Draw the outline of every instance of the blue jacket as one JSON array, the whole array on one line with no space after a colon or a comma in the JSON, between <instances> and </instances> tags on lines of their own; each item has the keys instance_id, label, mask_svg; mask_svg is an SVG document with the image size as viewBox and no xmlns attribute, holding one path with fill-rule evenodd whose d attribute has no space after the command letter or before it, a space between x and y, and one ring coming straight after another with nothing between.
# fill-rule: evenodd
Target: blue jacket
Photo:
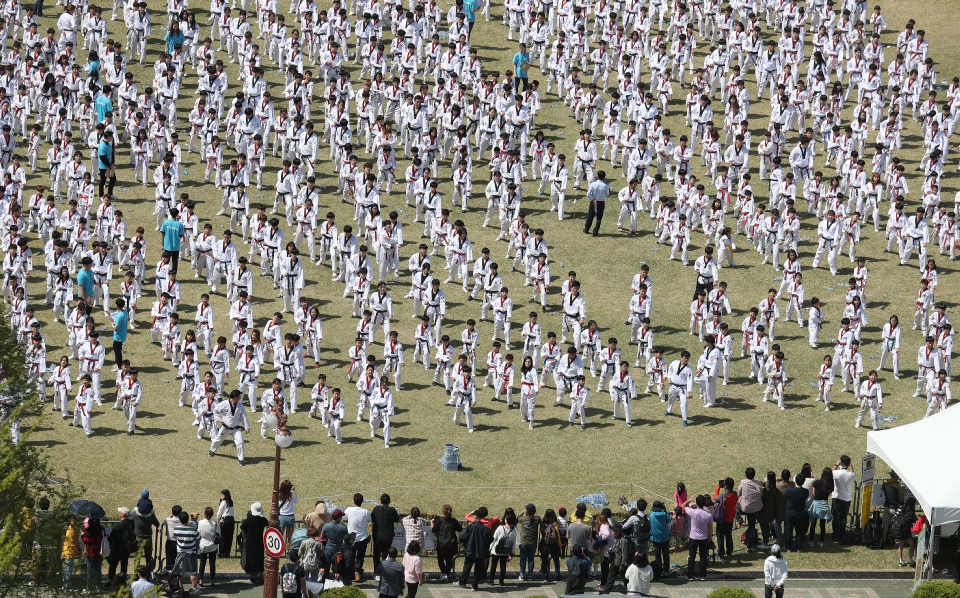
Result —
<instances>
[{"instance_id":1,"label":"blue jacket","mask_svg":"<svg viewBox=\"0 0 960 598\"><path fill-rule=\"evenodd\" d=\"M655 511L650 513L648 517L650 521L651 529L651 541L658 543L667 542L669 541L672 518L669 513L662 511Z\"/></svg>"}]
</instances>

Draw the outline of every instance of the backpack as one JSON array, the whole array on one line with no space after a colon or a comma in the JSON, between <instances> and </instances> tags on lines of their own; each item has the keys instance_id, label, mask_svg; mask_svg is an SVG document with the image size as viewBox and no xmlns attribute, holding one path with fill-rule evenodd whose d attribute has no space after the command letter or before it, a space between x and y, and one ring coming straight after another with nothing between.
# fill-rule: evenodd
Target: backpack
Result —
<instances>
[{"instance_id":1,"label":"backpack","mask_svg":"<svg viewBox=\"0 0 960 598\"><path fill-rule=\"evenodd\" d=\"M638 513L638 522L634 525L633 534L635 542L641 545L650 541L651 534L651 524L649 518L641 513Z\"/></svg>"},{"instance_id":2,"label":"backpack","mask_svg":"<svg viewBox=\"0 0 960 598\"><path fill-rule=\"evenodd\" d=\"M910 536L910 521L912 513L904 510L896 512L889 525L889 538L897 540Z\"/></svg>"},{"instance_id":3,"label":"backpack","mask_svg":"<svg viewBox=\"0 0 960 598\"><path fill-rule=\"evenodd\" d=\"M454 533L452 524L445 519L441 519L438 527L437 540L438 546L444 548L455 548L457 545L457 539Z\"/></svg>"},{"instance_id":4,"label":"backpack","mask_svg":"<svg viewBox=\"0 0 960 598\"><path fill-rule=\"evenodd\" d=\"M725 523L725 500L727 496L727 493L722 493L719 497L717 502L715 503L713 513L713 521L716 523Z\"/></svg>"},{"instance_id":5,"label":"backpack","mask_svg":"<svg viewBox=\"0 0 960 598\"><path fill-rule=\"evenodd\" d=\"M285 594L298 594L299 592L296 574L295 573L296 569L290 570L290 565L286 564L281 571L281 582L282 592Z\"/></svg>"},{"instance_id":6,"label":"backpack","mask_svg":"<svg viewBox=\"0 0 960 598\"><path fill-rule=\"evenodd\" d=\"M303 558L302 565L306 571L319 571L319 561L316 549L319 544L314 542L308 548Z\"/></svg>"}]
</instances>

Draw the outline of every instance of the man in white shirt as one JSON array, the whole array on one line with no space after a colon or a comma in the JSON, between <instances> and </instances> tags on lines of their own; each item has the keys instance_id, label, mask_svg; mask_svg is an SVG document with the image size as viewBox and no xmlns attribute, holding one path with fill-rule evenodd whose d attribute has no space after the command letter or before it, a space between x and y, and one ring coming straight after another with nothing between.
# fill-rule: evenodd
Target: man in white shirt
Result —
<instances>
[{"instance_id":1,"label":"man in white shirt","mask_svg":"<svg viewBox=\"0 0 960 598\"><path fill-rule=\"evenodd\" d=\"M354 550L355 560L355 571L358 580L362 579L363 571L363 564L370 539L368 528L371 523L371 516L369 511L362 507L363 499L363 495L359 493L354 493L353 498L354 506L348 507L345 511L346 521L348 532L355 534Z\"/></svg>"},{"instance_id":2,"label":"man in white shirt","mask_svg":"<svg viewBox=\"0 0 960 598\"><path fill-rule=\"evenodd\" d=\"M835 488L833 495L833 504L832 508L833 520L832 536L835 542L839 542L842 538L847 526L847 519L853 495L853 487L856 481L856 475L851 465L851 458L846 455L842 455L833 469L834 482Z\"/></svg>"}]
</instances>

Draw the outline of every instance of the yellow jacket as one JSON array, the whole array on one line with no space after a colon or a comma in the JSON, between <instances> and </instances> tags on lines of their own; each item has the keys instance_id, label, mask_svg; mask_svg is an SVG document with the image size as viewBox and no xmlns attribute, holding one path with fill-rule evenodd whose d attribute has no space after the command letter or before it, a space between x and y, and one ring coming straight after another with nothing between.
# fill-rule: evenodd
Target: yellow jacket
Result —
<instances>
[{"instance_id":1,"label":"yellow jacket","mask_svg":"<svg viewBox=\"0 0 960 598\"><path fill-rule=\"evenodd\" d=\"M80 551L77 526L68 524L66 530L62 548L62 558L67 559L72 559L80 557Z\"/></svg>"}]
</instances>

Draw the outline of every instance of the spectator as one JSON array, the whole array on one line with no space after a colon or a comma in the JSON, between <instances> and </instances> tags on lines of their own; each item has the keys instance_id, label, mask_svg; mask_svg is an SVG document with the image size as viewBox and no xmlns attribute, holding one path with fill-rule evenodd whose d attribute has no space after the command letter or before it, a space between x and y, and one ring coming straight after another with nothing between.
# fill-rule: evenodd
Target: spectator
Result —
<instances>
[{"instance_id":1,"label":"spectator","mask_svg":"<svg viewBox=\"0 0 960 598\"><path fill-rule=\"evenodd\" d=\"M829 498L834 489L833 473L829 467L824 467L820 478L814 481L811 490L812 501L807 511L810 519L809 537L808 546L812 547L814 539L816 522L819 521L820 527L820 539L818 545L822 548L826 530L826 523L832 519L832 515L829 504Z\"/></svg>"},{"instance_id":2,"label":"spectator","mask_svg":"<svg viewBox=\"0 0 960 598\"><path fill-rule=\"evenodd\" d=\"M915 497L911 496L906 499L903 504L895 513L891 521L890 530L891 539L897 541L898 549L899 565L903 567L908 565L915 566L915 558L916 543L912 529L917 521L917 517L915 513L916 501ZM908 547L908 555L909 563L903 559L904 547Z\"/></svg>"},{"instance_id":3,"label":"spectator","mask_svg":"<svg viewBox=\"0 0 960 598\"><path fill-rule=\"evenodd\" d=\"M487 507L481 507L472 513L473 521L461 533L459 538L464 548L465 563L460 578L454 585L458 587L465 587L471 571L474 570L472 589L478 591L478 585L486 570L487 558L490 552L490 546L493 540L493 534L483 521L488 515Z\"/></svg>"},{"instance_id":4,"label":"spectator","mask_svg":"<svg viewBox=\"0 0 960 598\"><path fill-rule=\"evenodd\" d=\"M296 522L295 511L295 506L299 500L295 491L295 487L290 480L284 480L280 483L279 490L279 518L280 530L284 534L286 543L289 545Z\"/></svg>"},{"instance_id":5,"label":"spectator","mask_svg":"<svg viewBox=\"0 0 960 598\"><path fill-rule=\"evenodd\" d=\"M391 500L389 495L385 493L380 496L380 504L373 509L371 515L372 522L373 552L373 564L375 575L375 580L379 581L379 564L386 555L393 541L394 535L394 527L400 520L399 514L396 509L390 506Z\"/></svg>"},{"instance_id":6,"label":"spectator","mask_svg":"<svg viewBox=\"0 0 960 598\"><path fill-rule=\"evenodd\" d=\"M344 512L337 508L332 514L332 520L323 526L320 533L321 541L325 543L324 558L327 574L332 574L336 579L339 575L341 581L346 585L351 585L354 579L352 575L349 575L349 579L344 579L340 571L336 567L338 559L337 558L343 547L348 533L347 526L342 523ZM353 565L351 562L349 568L352 574Z\"/></svg>"},{"instance_id":7,"label":"spectator","mask_svg":"<svg viewBox=\"0 0 960 598\"><path fill-rule=\"evenodd\" d=\"M784 533L786 552L790 552L793 545L793 538L796 534L796 551L800 552L803 544L805 528L805 519L806 505L809 492L802 487L804 480L802 473L795 477L795 485L786 489L784 493L786 504L784 520Z\"/></svg>"},{"instance_id":8,"label":"spectator","mask_svg":"<svg viewBox=\"0 0 960 598\"><path fill-rule=\"evenodd\" d=\"M242 536L241 567L250 577L252 583L257 583L262 581L264 566L264 549L262 539L264 531L268 525L268 521L263 515L263 509L260 502L255 502L251 506L245 518L241 523L240 527Z\"/></svg>"},{"instance_id":9,"label":"spectator","mask_svg":"<svg viewBox=\"0 0 960 598\"><path fill-rule=\"evenodd\" d=\"M133 522L130 519L130 509L126 507L117 508L121 520L114 525L108 537L110 552L108 559L108 583L113 586L118 565L122 576L126 579L128 567L128 561L131 554L131 548L136 549L137 545Z\"/></svg>"},{"instance_id":10,"label":"spectator","mask_svg":"<svg viewBox=\"0 0 960 598\"><path fill-rule=\"evenodd\" d=\"M76 560L80 555L76 517L72 513L69 517L64 536L61 552L63 576L63 588L68 589L72 583Z\"/></svg>"},{"instance_id":11,"label":"spectator","mask_svg":"<svg viewBox=\"0 0 960 598\"><path fill-rule=\"evenodd\" d=\"M833 469L834 482L833 505L832 513L833 519L833 540L840 543L843 539L843 535L846 530L847 519L853 495L853 488L856 478L856 474L852 467L850 456L842 455Z\"/></svg>"},{"instance_id":12,"label":"spectator","mask_svg":"<svg viewBox=\"0 0 960 598\"><path fill-rule=\"evenodd\" d=\"M524 514L519 517L518 521L520 536L520 580L533 578L534 562L539 542L539 534L542 524L542 520L536 513L536 507L532 503L526 505Z\"/></svg>"},{"instance_id":13,"label":"spectator","mask_svg":"<svg viewBox=\"0 0 960 598\"><path fill-rule=\"evenodd\" d=\"M723 521L717 523L717 537L718 547L717 554L720 559L728 559L732 557L733 549L733 542L732 531L737 512L738 496L734 489L734 480L730 477L726 477L717 487L714 494L714 499L723 503Z\"/></svg>"},{"instance_id":14,"label":"spectator","mask_svg":"<svg viewBox=\"0 0 960 598\"><path fill-rule=\"evenodd\" d=\"M197 571L197 560L199 548L200 538L196 522L191 520L190 514L182 510L179 517L180 524L174 529L177 545L177 559L174 568L181 575L189 575L192 588L190 592L195 595L199 593Z\"/></svg>"},{"instance_id":15,"label":"spectator","mask_svg":"<svg viewBox=\"0 0 960 598\"><path fill-rule=\"evenodd\" d=\"M235 527L235 511L230 489L223 489L220 494L220 498L217 511L217 522L220 528L221 538L221 542L218 548L218 556L221 558L226 558L231 556L231 549L234 545Z\"/></svg>"},{"instance_id":16,"label":"spectator","mask_svg":"<svg viewBox=\"0 0 960 598\"><path fill-rule=\"evenodd\" d=\"M647 505L647 501L643 498L637 499L637 507L635 512L631 512L631 514L623 525L624 533L632 536L636 544L637 553L645 554L649 554L650 530L650 522L645 512Z\"/></svg>"},{"instance_id":17,"label":"spectator","mask_svg":"<svg viewBox=\"0 0 960 598\"><path fill-rule=\"evenodd\" d=\"M745 479L741 480L736 492L739 496L738 507L740 512L746 515L748 528L747 533L747 552L757 547L758 543L757 525L760 513L763 508L762 496L763 490L762 484L755 479L756 471L752 466L745 469Z\"/></svg>"},{"instance_id":18,"label":"spectator","mask_svg":"<svg viewBox=\"0 0 960 598\"><path fill-rule=\"evenodd\" d=\"M581 555L587 558L591 558L591 546L593 534L593 530L589 525L585 523L586 509L585 505L579 504L575 513L573 521L567 528L567 536L571 553L574 547L579 547L581 550Z\"/></svg>"},{"instance_id":19,"label":"spectator","mask_svg":"<svg viewBox=\"0 0 960 598\"><path fill-rule=\"evenodd\" d=\"M414 541L418 542L422 546L425 542L425 529L427 525L427 521L421 515L421 510L417 507L413 507L408 515L402 518L401 522L403 526L405 535L405 548L410 542Z\"/></svg>"},{"instance_id":20,"label":"spectator","mask_svg":"<svg viewBox=\"0 0 960 598\"><path fill-rule=\"evenodd\" d=\"M904 495L903 488L898 475L894 471L890 471L887 479L881 486L881 490L884 500L883 523L883 530L884 538L887 537L891 519L895 511L900 508L904 500Z\"/></svg>"},{"instance_id":21,"label":"spectator","mask_svg":"<svg viewBox=\"0 0 960 598\"><path fill-rule=\"evenodd\" d=\"M788 566L786 560L782 557L780 546L775 543L771 548L771 555L765 559L764 566L765 590L765 598L782 598L784 593L784 587L788 574Z\"/></svg>"},{"instance_id":22,"label":"spectator","mask_svg":"<svg viewBox=\"0 0 960 598\"><path fill-rule=\"evenodd\" d=\"M81 540L84 546L86 569L86 591L92 591L98 588L101 583L102 577L102 555L103 529L99 519L86 518L83 525L84 529L81 535Z\"/></svg>"},{"instance_id":23,"label":"spectator","mask_svg":"<svg viewBox=\"0 0 960 598\"><path fill-rule=\"evenodd\" d=\"M557 524L559 529L562 547L561 548L561 556L564 557L567 555L568 542L569 540L567 532L568 523L569 521L567 517L568 513L566 508L563 505L557 508Z\"/></svg>"},{"instance_id":24,"label":"spectator","mask_svg":"<svg viewBox=\"0 0 960 598\"><path fill-rule=\"evenodd\" d=\"M441 580L448 581L455 572L455 561L459 548L457 539L463 529L461 523L452 516L452 506L444 505L441 510L441 514L435 517L432 523L432 529L435 540L435 549L437 556Z\"/></svg>"},{"instance_id":25,"label":"spectator","mask_svg":"<svg viewBox=\"0 0 960 598\"><path fill-rule=\"evenodd\" d=\"M355 570L356 576L356 581L361 581L363 574L363 566L370 539L369 528L371 521L370 511L362 507L363 501L363 494L355 493L353 497L353 505L345 510L345 515L348 532L354 535Z\"/></svg>"},{"instance_id":26,"label":"spectator","mask_svg":"<svg viewBox=\"0 0 960 598\"><path fill-rule=\"evenodd\" d=\"M670 571L670 558L669 547L672 524L672 519L670 515L666 510L664 503L656 499L653 504L649 518L651 534L651 539L653 543L655 560L660 563L663 571Z\"/></svg>"},{"instance_id":27,"label":"spectator","mask_svg":"<svg viewBox=\"0 0 960 598\"><path fill-rule=\"evenodd\" d=\"M612 543L613 537L608 517L603 513L598 514L594 523L594 539L591 546L593 567L593 573L596 577L598 564L600 568L600 581L601 585L605 584L609 573L609 550Z\"/></svg>"},{"instance_id":28,"label":"spectator","mask_svg":"<svg viewBox=\"0 0 960 598\"><path fill-rule=\"evenodd\" d=\"M164 548L165 562L170 565L175 561L177 552L176 539L174 534L174 530L179 524L179 516L183 508L179 505L174 505L171 509L171 516L165 519L163 523L165 531L165 543Z\"/></svg>"},{"instance_id":29,"label":"spectator","mask_svg":"<svg viewBox=\"0 0 960 598\"><path fill-rule=\"evenodd\" d=\"M765 548L775 542L771 542L771 537L775 538L779 535L774 531L773 526L775 519L779 525L782 519L778 519L777 512L777 508L782 498L780 492L777 488L777 480L775 472L768 470L761 494L761 500L762 506L761 510L758 514L758 518L762 537L762 543L758 547Z\"/></svg>"},{"instance_id":30,"label":"spectator","mask_svg":"<svg viewBox=\"0 0 960 598\"><path fill-rule=\"evenodd\" d=\"M403 594L405 573L404 567L396 559L398 553L396 548L391 547L387 550L386 557L380 564L380 578L378 588L380 598L397 598Z\"/></svg>"},{"instance_id":31,"label":"spectator","mask_svg":"<svg viewBox=\"0 0 960 598\"><path fill-rule=\"evenodd\" d=\"M149 497L149 490L144 489L132 513L132 519L138 544L138 553L135 565L139 571L140 563L139 559L141 554L148 569L152 572L154 565L152 540L155 527L159 529L160 523L155 513L153 504Z\"/></svg>"},{"instance_id":32,"label":"spectator","mask_svg":"<svg viewBox=\"0 0 960 598\"><path fill-rule=\"evenodd\" d=\"M571 557L567 559L567 578L566 582L565 595L570 595L583 594L590 568L591 560L584 552L581 546L571 543L570 547Z\"/></svg>"},{"instance_id":33,"label":"spectator","mask_svg":"<svg viewBox=\"0 0 960 598\"><path fill-rule=\"evenodd\" d=\"M494 533L490 547L491 560L489 569L488 580L490 584L494 585L494 576L499 565L499 585L504 586L506 564L514 557L514 548L520 543L520 535L517 529L517 517L513 514L504 516L503 525L498 526Z\"/></svg>"},{"instance_id":34,"label":"spectator","mask_svg":"<svg viewBox=\"0 0 960 598\"><path fill-rule=\"evenodd\" d=\"M216 572L216 563L219 544L225 542L221 529L217 521L213 520L214 512L213 507L205 507L204 512L204 517L197 525L200 540L199 547L199 561L198 584L202 587L205 569L208 561L210 566L210 582L211 587L215 586Z\"/></svg>"},{"instance_id":35,"label":"spectator","mask_svg":"<svg viewBox=\"0 0 960 598\"><path fill-rule=\"evenodd\" d=\"M699 570L699 577L702 582L706 579L707 559L713 531L713 522L712 511L707 509L709 496L699 494L693 501L693 506L690 499L682 505L685 509L685 513L690 520L690 535L688 563L688 579L695 579L694 566L698 552L700 557Z\"/></svg>"},{"instance_id":36,"label":"spectator","mask_svg":"<svg viewBox=\"0 0 960 598\"><path fill-rule=\"evenodd\" d=\"M638 594L647 597L650 593L650 588L654 573L646 555L639 554L635 558L634 562L628 568L626 573L627 585L627 593L633 595Z\"/></svg>"},{"instance_id":37,"label":"spectator","mask_svg":"<svg viewBox=\"0 0 960 598\"><path fill-rule=\"evenodd\" d=\"M541 524L541 541L540 545L541 561L541 573L548 584L551 580L550 569L550 560L553 561L556 579L560 579L560 556L562 552L562 539L557 515L553 509L547 509L543 517Z\"/></svg>"},{"instance_id":38,"label":"spectator","mask_svg":"<svg viewBox=\"0 0 960 598\"><path fill-rule=\"evenodd\" d=\"M289 555L289 562L284 564L279 573L282 594L283 598L306 598L310 596L306 584L306 574L304 569L299 562L300 558L298 549L291 549Z\"/></svg>"},{"instance_id":39,"label":"spectator","mask_svg":"<svg viewBox=\"0 0 960 598\"><path fill-rule=\"evenodd\" d=\"M633 560L634 554L630 540L624 535L622 523L613 523L610 527L613 536L610 549L605 562L609 561L609 570L605 582L596 588L603 594L610 593L614 585L618 579L624 579L626 584L626 572Z\"/></svg>"},{"instance_id":40,"label":"spectator","mask_svg":"<svg viewBox=\"0 0 960 598\"><path fill-rule=\"evenodd\" d=\"M132 583L130 588L131 594L131 598L157 598L156 586L149 580L151 569L145 565L141 565L138 570L138 579Z\"/></svg>"},{"instance_id":41,"label":"spectator","mask_svg":"<svg viewBox=\"0 0 960 598\"><path fill-rule=\"evenodd\" d=\"M304 517L304 523L307 528L307 534L311 537L319 537L321 529L324 525L332 520L332 515L328 513L325 501L320 500L315 503L315 509Z\"/></svg>"},{"instance_id":42,"label":"spectator","mask_svg":"<svg viewBox=\"0 0 960 598\"><path fill-rule=\"evenodd\" d=\"M415 598L420 586L423 584L423 560L420 555L421 549L421 544L415 541L408 544L402 563L404 572L404 580L406 584L407 592L407 598Z\"/></svg>"}]
</instances>

